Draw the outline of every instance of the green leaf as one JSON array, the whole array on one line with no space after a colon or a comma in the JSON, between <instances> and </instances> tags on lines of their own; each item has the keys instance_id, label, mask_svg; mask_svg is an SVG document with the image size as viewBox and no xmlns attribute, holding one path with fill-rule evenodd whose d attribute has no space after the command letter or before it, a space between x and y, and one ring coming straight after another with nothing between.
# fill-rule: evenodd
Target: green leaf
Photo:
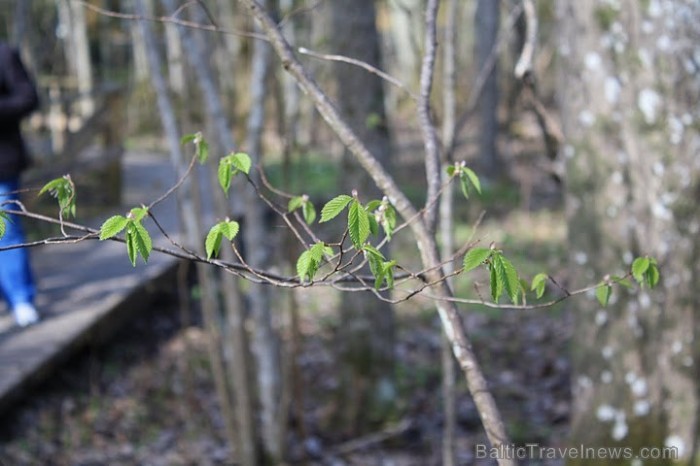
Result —
<instances>
[{"instance_id":1,"label":"green leaf","mask_svg":"<svg viewBox=\"0 0 700 466\"><path fill-rule=\"evenodd\" d=\"M388 239L390 240L396 227L397 218L396 213L394 209L391 205L387 205L384 212L384 217L382 222L382 226Z\"/></svg>"},{"instance_id":2,"label":"green leaf","mask_svg":"<svg viewBox=\"0 0 700 466\"><path fill-rule=\"evenodd\" d=\"M465 271L469 271L474 269L486 261L492 255L493 251L488 248L483 248L473 248L466 253L464 259L464 267Z\"/></svg>"},{"instance_id":3,"label":"green leaf","mask_svg":"<svg viewBox=\"0 0 700 466\"><path fill-rule=\"evenodd\" d=\"M297 273L301 281L304 281L307 277L312 281L323 259L324 254L331 255L333 254L333 249L321 242L317 242L309 249L303 252L298 259L296 265Z\"/></svg>"},{"instance_id":4,"label":"green leaf","mask_svg":"<svg viewBox=\"0 0 700 466\"><path fill-rule=\"evenodd\" d=\"M135 243L135 239L133 235L127 233L126 237L127 253L130 261L134 267L136 266L137 250Z\"/></svg>"},{"instance_id":5,"label":"green leaf","mask_svg":"<svg viewBox=\"0 0 700 466\"><path fill-rule=\"evenodd\" d=\"M492 268L496 271L497 289L497 297L499 298L506 289L507 283L507 275L505 266L503 260L503 256L499 254L494 254L491 259ZM508 293L509 297L511 295Z\"/></svg>"},{"instance_id":6,"label":"green leaf","mask_svg":"<svg viewBox=\"0 0 700 466\"><path fill-rule=\"evenodd\" d=\"M145 207L139 207L135 208L131 208L128 218L134 220L132 221L138 222L142 221L144 217L148 214L148 209Z\"/></svg>"},{"instance_id":7,"label":"green leaf","mask_svg":"<svg viewBox=\"0 0 700 466\"><path fill-rule=\"evenodd\" d=\"M385 280L388 288L391 289L394 287L394 274L393 269L397 264L395 260L391 260L393 261L385 262L383 265Z\"/></svg>"},{"instance_id":8,"label":"green leaf","mask_svg":"<svg viewBox=\"0 0 700 466\"><path fill-rule=\"evenodd\" d=\"M511 262L501 254L498 254L500 264L503 267L505 280L504 284L504 288L514 305L517 304L521 293L522 287L519 277L515 268Z\"/></svg>"},{"instance_id":9,"label":"green leaf","mask_svg":"<svg viewBox=\"0 0 700 466\"><path fill-rule=\"evenodd\" d=\"M353 200L350 204L348 215L348 227L349 235L356 249L360 249L370 235L370 223L369 216L358 200Z\"/></svg>"},{"instance_id":10,"label":"green leaf","mask_svg":"<svg viewBox=\"0 0 700 466\"><path fill-rule=\"evenodd\" d=\"M615 275L611 277L611 280L617 284L629 289L633 286L630 280L626 278Z\"/></svg>"},{"instance_id":11,"label":"green leaf","mask_svg":"<svg viewBox=\"0 0 700 466\"><path fill-rule=\"evenodd\" d=\"M309 226L313 223L316 218L316 211L313 203L307 200L303 203L302 210L303 216L305 221Z\"/></svg>"},{"instance_id":12,"label":"green leaf","mask_svg":"<svg viewBox=\"0 0 700 466\"><path fill-rule=\"evenodd\" d=\"M517 304L522 290L521 284L516 270L510 261L504 257L501 253L494 253L490 259L492 296L494 297L494 301L498 300L504 291L515 305Z\"/></svg>"},{"instance_id":13,"label":"green leaf","mask_svg":"<svg viewBox=\"0 0 700 466\"><path fill-rule=\"evenodd\" d=\"M197 134L188 134L181 137L180 144L183 146L189 143L194 141L197 137Z\"/></svg>"},{"instance_id":14,"label":"green leaf","mask_svg":"<svg viewBox=\"0 0 700 466\"><path fill-rule=\"evenodd\" d=\"M219 255L220 248L223 237L221 230L220 223L212 227L206 237L205 242L205 248L208 260Z\"/></svg>"},{"instance_id":15,"label":"green leaf","mask_svg":"<svg viewBox=\"0 0 700 466\"><path fill-rule=\"evenodd\" d=\"M456 170L455 166L453 165L449 165L446 169L448 176L453 177Z\"/></svg>"},{"instance_id":16,"label":"green leaf","mask_svg":"<svg viewBox=\"0 0 700 466\"><path fill-rule=\"evenodd\" d=\"M465 167L462 167L462 173L466 174L466 175L469 179L471 183L474 187L477 192L477 193L481 194L481 186L480 181L478 177L474 171L469 168Z\"/></svg>"},{"instance_id":17,"label":"green leaf","mask_svg":"<svg viewBox=\"0 0 700 466\"><path fill-rule=\"evenodd\" d=\"M64 186L66 182L65 178L61 177L62 178L57 178L50 181L45 184L39 192L39 196L47 192L55 191L60 188Z\"/></svg>"},{"instance_id":18,"label":"green leaf","mask_svg":"<svg viewBox=\"0 0 700 466\"><path fill-rule=\"evenodd\" d=\"M649 257L639 257L634 260L631 267L633 276L638 283L643 283L645 278L645 274L649 268L650 264Z\"/></svg>"},{"instance_id":19,"label":"green leaf","mask_svg":"<svg viewBox=\"0 0 700 466\"><path fill-rule=\"evenodd\" d=\"M248 154L241 152L230 155L231 164L237 169L247 175L249 174L252 163L250 156Z\"/></svg>"},{"instance_id":20,"label":"green leaf","mask_svg":"<svg viewBox=\"0 0 700 466\"><path fill-rule=\"evenodd\" d=\"M363 246L363 250L368 261L372 275L375 277L375 284L378 280L379 285L374 288L378 288L383 280L383 272L382 265L385 260L385 258L383 254L373 246L369 244Z\"/></svg>"},{"instance_id":21,"label":"green leaf","mask_svg":"<svg viewBox=\"0 0 700 466\"><path fill-rule=\"evenodd\" d=\"M102 225L100 229L100 240L105 240L113 237L118 234L125 229L130 220L125 217L120 215L115 215L106 220Z\"/></svg>"},{"instance_id":22,"label":"green leaf","mask_svg":"<svg viewBox=\"0 0 700 466\"><path fill-rule=\"evenodd\" d=\"M367 213L367 218L369 222L369 227L371 235L375 236L379 234L379 226L377 222L377 220L373 214Z\"/></svg>"},{"instance_id":23,"label":"green leaf","mask_svg":"<svg viewBox=\"0 0 700 466\"><path fill-rule=\"evenodd\" d=\"M378 208L382 203L382 201L378 200L371 200L373 201L368 202L365 208L368 212L372 212Z\"/></svg>"},{"instance_id":24,"label":"green leaf","mask_svg":"<svg viewBox=\"0 0 700 466\"><path fill-rule=\"evenodd\" d=\"M542 298L544 294L546 283L549 277L546 273L539 273L532 279L531 291L535 291L538 299Z\"/></svg>"},{"instance_id":25,"label":"green leaf","mask_svg":"<svg viewBox=\"0 0 700 466\"><path fill-rule=\"evenodd\" d=\"M239 231L240 227L238 222L234 221L227 220L219 224L221 233L231 242L237 235Z\"/></svg>"},{"instance_id":26,"label":"green leaf","mask_svg":"<svg viewBox=\"0 0 700 466\"><path fill-rule=\"evenodd\" d=\"M201 137L197 140L196 149L196 155L200 164L204 164L208 158L209 154L209 145L207 141Z\"/></svg>"},{"instance_id":27,"label":"green leaf","mask_svg":"<svg viewBox=\"0 0 700 466\"><path fill-rule=\"evenodd\" d=\"M152 242L149 232L138 222L131 222L127 231L127 232L131 231L131 234L134 238L134 244L138 253L139 253L145 262L147 262L152 248Z\"/></svg>"},{"instance_id":28,"label":"green leaf","mask_svg":"<svg viewBox=\"0 0 700 466\"><path fill-rule=\"evenodd\" d=\"M218 180L221 187L223 191L227 194L230 188L232 176L232 168L227 158L222 158L219 163L218 172Z\"/></svg>"},{"instance_id":29,"label":"green leaf","mask_svg":"<svg viewBox=\"0 0 700 466\"><path fill-rule=\"evenodd\" d=\"M320 223L326 222L334 218L338 215L344 210L348 203L354 199L348 195L340 195L327 202L322 209Z\"/></svg>"},{"instance_id":30,"label":"green leaf","mask_svg":"<svg viewBox=\"0 0 700 466\"><path fill-rule=\"evenodd\" d=\"M59 201L58 202L61 214L67 217L75 217L76 211L74 186L68 174L62 177L52 180L45 184L38 194L40 196L45 193L48 192Z\"/></svg>"},{"instance_id":31,"label":"green leaf","mask_svg":"<svg viewBox=\"0 0 700 466\"><path fill-rule=\"evenodd\" d=\"M493 263L491 263L489 268L490 272L490 289L492 298L494 302L497 302L499 298L503 291L502 284L498 279L497 275L496 270Z\"/></svg>"},{"instance_id":32,"label":"green leaf","mask_svg":"<svg viewBox=\"0 0 700 466\"><path fill-rule=\"evenodd\" d=\"M231 241L237 236L240 228L238 222L227 220L216 224L210 230L205 240L205 250L207 255L207 259L218 256L222 241L224 237Z\"/></svg>"},{"instance_id":33,"label":"green leaf","mask_svg":"<svg viewBox=\"0 0 700 466\"><path fill-rule=\"evenodd\" d=\"M313 259L312 254L310 250L305 250L300 256L297 261L296 265L297 273L301 281L304 281L308 275L309 280L313 280L313 278L316 272L318 267L318 263Z\"/></svg>"},{"instance_id":34,"label":"green leaf","mask_svg":"<svg viewBox=\"0 0 700 466\"><path fill-rule=\"evenodd\" d=\"M316 242L309 250L312 259L319 265L322 260L324 255L329 248L322 242ZM331 252L332 254L332 249Z\"/></svg>"},{"instance_id":35,"label":"green leaf","mask_svg":"<svg viewBox=\"0 0 700 466\"><path fill-rule=\"evenodd\" d=\"M5 235L6 231L6 222L11 221L11 220L8 215L4 212L0 212L0 239Z\"/></svg>"},{"instance_id":36,"label":"green leaf","mask_svg":"<svg viewBox=\"0 0 700 466\"><path fill-rule=\"evenodd\" d=\"M469 199L469 187L468 183L467 178L464 174L465 173L461 173L459 178L460 184L460 186L462 193L466 199Z\"/></svg>"},{"instance_id":37,"label":"green leaf","mask_svg":"<svg viewBox=\"0 0 700 466\"><path fill-rule=\"evenodd\" d=\"M288 212L292 212L298 208L302 207L304 203L304 198L301 196L296 196L291 198L288 204Z\"/></svg>"},{"instance_id":38,"label":"green leaf","mask_svg":"<svg viewBox=\"0 0 700 466\"><path fill-rule=\"evenodd\" d=\"M369 256L370 255L382 261L386 260L385 259L385 256L375 247L370 244L366 244L363 248L363 251L367 252Z\"/></svg>"},{"instance_id":39,"label":"green leaf","mask_svg":"<svg viewBox=\"0 0 700 466\"><path fill-rule=\"evenodd\" d=\"M655 260L650 265L645 274L646 282L650 288L654 288L658 284L660 277L660 273Z\"/></svg>"},{"instance_id":40,"label":"green leaf","mask_svg":"<svg viewBox=\"0 0 700 466\"><path fill-rule=\"evenodd\" d=\"M606 307L609 301L611 294L612 290L611 286L603 283L597 287L595 291L596 297L600 304L604 307Z\"/></svg>"}]
</instances>

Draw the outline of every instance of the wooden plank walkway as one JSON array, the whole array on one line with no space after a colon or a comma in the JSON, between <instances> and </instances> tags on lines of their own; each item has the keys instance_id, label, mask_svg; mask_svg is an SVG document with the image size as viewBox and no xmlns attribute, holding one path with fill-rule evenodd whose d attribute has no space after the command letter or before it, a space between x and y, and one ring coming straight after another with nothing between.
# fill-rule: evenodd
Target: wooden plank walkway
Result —
<instances>
[{"instance_id":1,"label":"wooden plank walkway","mask_svg":"<svg viewBox=\"0 0 700 466\"><path fill-rule=\"evenodd\" d=\"M38 285L37 307L42 315L42 321L37 325L22 329L16 328L6 306L0 310L0 411L10 408L37 383L46 378L57 365L88 342L106 339L133 313L143 309L150 304L155 281L164 279L173 273L177 261L169 256L154 253L146 266L141 261L135 269L130 265L124 244L108 241L99 243L91 240L76 244L43 246L33 249L31 254ZM173 183L174 175L166 155L141 152L124 153L123 168L123 213L131 207L150 202L165 191ZM176 231L178 226L174 200L169 200L153 209L159 220L169 231ZM145 223L154 236L154 244L166 246L165 238L158 236L153 228ZM92 226L98 225L108 214L102 218L93 220Z\"/></svg>"}]
</instances>

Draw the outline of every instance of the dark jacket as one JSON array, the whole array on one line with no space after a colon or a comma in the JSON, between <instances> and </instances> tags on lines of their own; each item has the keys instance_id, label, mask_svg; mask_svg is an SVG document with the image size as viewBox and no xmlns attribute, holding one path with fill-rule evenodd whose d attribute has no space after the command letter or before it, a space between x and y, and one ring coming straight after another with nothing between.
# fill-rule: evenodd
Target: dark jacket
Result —
<instances>
[{"instance_id":1,"label":"dark jacket","mask_svg":"<svg viewBox=\"0 0 700 466\"><path fill-rule=\"evenodd\" d=\"M17 177L29 164L29 160L25 145L20 134L20 121L38 107L38 98L36 88L21 61L18 52L5 43L0 42L0 180L5 180Z\"/></svg>"}]
</instances>

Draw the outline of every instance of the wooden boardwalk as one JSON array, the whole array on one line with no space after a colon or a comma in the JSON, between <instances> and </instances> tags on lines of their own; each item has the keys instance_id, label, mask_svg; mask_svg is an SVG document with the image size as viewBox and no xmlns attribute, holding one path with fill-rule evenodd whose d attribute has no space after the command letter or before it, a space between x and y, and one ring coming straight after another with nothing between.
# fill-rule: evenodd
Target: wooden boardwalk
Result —
<instances>
[{"instance_id":1,"label":"wooden boardwalk","mask_svg":"<svg viewBox=\"0 0 700 466\"><path fill-rule=\"evenodd\" d=\"M124 244L109 241L101 242L91 240L75 244L41 246L33 249L31 255L38 286L37 307L42 315L42 321L37 325L22 329L14 327L13 321L4 304L0 304L0 411L8 409L40 381L46 378L57 365L87 343L108 338L128 316L151 305L155 281L167 278L175 269L176 259L154 252L147 266L140 262L136 268L130 266ZM162 154L132 152L124 154L122 167L123 193L123 214L130 208L153 200L172 184L174 176L167 157ZM170 200L154 208L154 212L169 231L176 231L178 226L174 200ZM154 244L166 246L165 239L146 223L154 236ZM97 226L111 213L106 213L104 217L90 221L91 226Z\"/></svg>"}]
</instances>

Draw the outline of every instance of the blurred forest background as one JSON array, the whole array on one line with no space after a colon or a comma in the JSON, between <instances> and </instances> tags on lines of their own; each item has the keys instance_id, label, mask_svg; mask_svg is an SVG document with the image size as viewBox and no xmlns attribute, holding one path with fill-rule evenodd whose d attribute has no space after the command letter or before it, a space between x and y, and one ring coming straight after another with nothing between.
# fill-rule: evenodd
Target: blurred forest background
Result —
<instances>
[{"instance_id":1,"label":"blurred forest background","mask_svg":"<svg viewBox=\"0 0 700 466\"><path fill-rule=\"evenodd\" d=\"M674 448L679 460L568 460L569 464L696 464L700 459L699 315L700 147L700 4L695 0L443 0L437 14L438 43L430 115L437 128L442 169L463 159L481 178L482 193L465 199L457 186L440 193L439 242L445 259L471 240L503 249L527 281L542 271L551 276L542 303L627 273L634 257L655 256L662 271L661 286L654 290L618 287L604 309L591 292L543 309L516 310L477 304L457 305L513 443L561 447L568 445ZM474 401L443 337L434 302L423 294L392 306L368 293L343 293L328 287L287 290L249 283L199 263L158 309L132 323L108 348L91 350L16 413L0 451L6 464L359 464L363 465L494 464L475 456L476 445L488 443ZM84 214L96 218L115 201L109 187L120 184L120 151L163 154L182 173L192 148L179 145L182 135L202 131L216 159L237 150L248 152L274 188L309 198L319 210L331 197L357 189L366 200L383 196L277 59L243 2L227 0L16 0L0 0L0 36L19 48L39 87L43 107L26 124L38 179L57 170L74 172ZM302 62L363 141L417 207L432 195L426 180L426 146L416 101L426 49L426 0L262 0ZM216 191L206 175L180 197L185 243L201 245L209 226L192 214L208 209L243 222L239 247L250 265L292 276L302 247L286 231L284 222L244 187L202 209L196 191ZM450 279L455 296L488 301L488 276L479 272ZM393 238L389 255L409 270L421 270L415 241L405 231ZM343 232L326 225L312 227L319 236L336 239ZM564 464L563 459L537 459L522 464ZM45 226L32 224L35 237L48 234Z\"/></svg>"}]
</instances>

